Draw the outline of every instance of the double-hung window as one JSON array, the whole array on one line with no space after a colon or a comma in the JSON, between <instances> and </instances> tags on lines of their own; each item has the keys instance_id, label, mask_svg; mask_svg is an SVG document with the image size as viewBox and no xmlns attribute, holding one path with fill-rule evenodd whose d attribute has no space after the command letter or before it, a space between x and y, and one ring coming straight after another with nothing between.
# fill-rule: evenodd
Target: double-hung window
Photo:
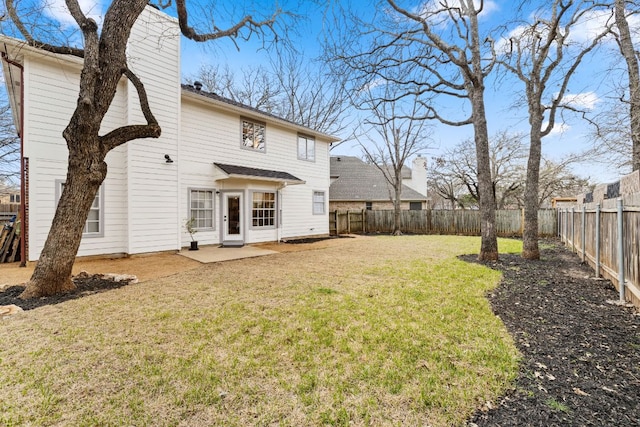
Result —
<instances>
[{"instance_id":1,"label":"double-hung window","mask_svg":"<svg viewBox=\"0 0 640 427\"><path fill-rule=\"evenodd\" d=\"M298 135L298 159L310 161L315 161L315 139L311 137L303 135Z\"/></svg>"},{"instance_id":2,"label":"double-hung window","mask_svg":"<svg viewBox=\"0 0 640 427\"><path fill-rule=\"evenodd\" d=\"M242 138L241 143L243 148L249 149L261 152L266 152L266 124L246 119L242 119L241 123L242 131Z\"/></svg>"},{"instance_id":3,"label":"double-hung window","mask_svg":"<svg viewBox=\"0 0 640 427\"><path fill-rule=\"evenodd\" d=\"M214 202L214 191L207 189L190 189L190 219L193 219L193 227L196 229L210 229L214 228L213 222Z\"/></svg>"},{"instance_id":4,"label":"double-hung window","mask_svg":"<svg viewBox=\"0 0 640 427\"><path fill-rule=\"evenodd\" d=\"M104 199L103 188L101 185L95 196L89 211L88 216L83 231L83 237L101 237L104 235L103 224L103 211ZM56 203L58 202L62 194L65 182L58 179L56 189Z\"/></svg>"},{"instance_id":5,"label":"double-hung window","mask_svg":"<svg viewBox=\"0 0 640 427\"><path fill-rule=\"evenodd\" d=\"M325 213L325 192L323 191L314 191L313 194L313 214L316 215L321 215Z\"/></svg>"},{"instance_id":6,"label":"double-hung window","mask_svg":"<svg viewBox=\"0 0 640 427\"><path fill-rule=\"evenodd\" d=\"M276 226L276 192L264 192L254 191L252 194L252 228L259 228L267 227L271 228Z\"/></svg>"}]
</instances>

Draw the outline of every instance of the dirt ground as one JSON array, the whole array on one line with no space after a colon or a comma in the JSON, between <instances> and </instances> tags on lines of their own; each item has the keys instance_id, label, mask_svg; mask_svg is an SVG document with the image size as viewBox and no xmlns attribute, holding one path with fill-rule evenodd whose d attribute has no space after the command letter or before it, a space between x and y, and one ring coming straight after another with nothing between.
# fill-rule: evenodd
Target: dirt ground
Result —
<instances>
[{"instance_id":1,"label":"dirt ground","mask_svg":"<svg viewBox=\"0 0 640 427\"><path fill-rule=\"evenodd\" d=\"M493 310L504 322L522 355L519 375L514 388L492 409L479 410L469 426L640 426L640 318L637 309L611 304L618 300L618 293L609 280L595 279L593 270L581 264L579 258L557 242L545 242L540 262L527 262L517 255L502 255L499 262L486 264L504 273L500 286L489 296ZM474 262L476 257L468 256L465 260Z\"/></svg>"},{"instance_id":2,"label":"dirt ground","mask_svg":"<svg viewBox=\"0 0 640 427\"><path fill-rule=\"evenodd\" d=\"M74 265L73 274L76 275L83 270L91 274L106 273L135 275L140 282L146 281L190 270L202 265L196 261L175 253L160 253L156 254L149 254L137 255L121 258L78 258ZM8 286L21 284L29 280L37 262L30 262L27 267L20 267L18 263L0 264L0 290ZM252 245L261 248L281 252L288 252L319 249L335 245L338 239L333 238L325 240L289 243L272 242Z\"/></svg>"}]
</instances>

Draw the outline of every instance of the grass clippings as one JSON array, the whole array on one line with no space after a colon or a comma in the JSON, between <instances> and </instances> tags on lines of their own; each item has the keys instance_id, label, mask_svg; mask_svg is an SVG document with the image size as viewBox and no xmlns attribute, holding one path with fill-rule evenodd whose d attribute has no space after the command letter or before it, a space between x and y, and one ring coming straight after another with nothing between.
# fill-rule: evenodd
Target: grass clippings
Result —
<instances>
[{"instance_id":1,"label":"grass clippings","mask_svg":"<svg viewBox=\"0 0 640 427\"><path fill-rule=\"evenodd\" d=\"M351 425L356 426L413 425L449 426L463 424L479 405L496 400L509 387L517 372L518 353L502 322L492 313L485 295L498 284L501 274L482 265L471 265L455 258L458 254L478 252L479 238L428 236L346 238L330 247L206 265L183 273L28 311L0 322L0 375L4 381L0 393L0 425L145 426ZM501 251L519 251L520 243L501 239Z\"/></svg>"}]
</instances>

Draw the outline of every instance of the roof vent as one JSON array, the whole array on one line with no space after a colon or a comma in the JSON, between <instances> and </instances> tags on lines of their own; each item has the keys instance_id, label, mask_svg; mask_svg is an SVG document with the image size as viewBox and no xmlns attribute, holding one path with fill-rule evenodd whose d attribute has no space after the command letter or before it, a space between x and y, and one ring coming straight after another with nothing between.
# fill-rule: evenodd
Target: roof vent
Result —
<instances>
[{"instance_id":1,"label":"roof vent","mask_svg":"<svg viewBox=\"0 0 640 427\"><path fill-rule=\"evenodd\" d=\"M199 81L195 81L194 84L195 89L198 91L200 91L202 88L203 84Z\"/></svg>"}]
</instances>

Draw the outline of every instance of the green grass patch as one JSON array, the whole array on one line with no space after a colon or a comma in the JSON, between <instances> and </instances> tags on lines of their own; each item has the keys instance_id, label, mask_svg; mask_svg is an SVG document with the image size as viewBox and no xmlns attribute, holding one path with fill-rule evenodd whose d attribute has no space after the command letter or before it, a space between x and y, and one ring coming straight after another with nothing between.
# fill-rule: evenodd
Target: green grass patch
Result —
<instances>
[{"instance_id":1,"label":"green grass patch","mask_svg":"<svg viewBox=\"0 0 640 427\"><path fill-rule=\"evenodd\" d=\"M484 295L499 283L500 273L482 266L459 261L457 255L478 252L479 238L432 236L342 238L338 246L313 251L289 253L212 265L175 276L28 312L22 316L0 323L0 337L6 348L0 361L0 375L7 380L0 392L3 425L218 425L235 426L258 425L423 425L444 426L461 425L480 403L494 400L509 387L517 372L518 354L502 323L493 314ZM499 243L502 252L520 252L521 242L501 239Z\"/></svg>"}]
</instances>

